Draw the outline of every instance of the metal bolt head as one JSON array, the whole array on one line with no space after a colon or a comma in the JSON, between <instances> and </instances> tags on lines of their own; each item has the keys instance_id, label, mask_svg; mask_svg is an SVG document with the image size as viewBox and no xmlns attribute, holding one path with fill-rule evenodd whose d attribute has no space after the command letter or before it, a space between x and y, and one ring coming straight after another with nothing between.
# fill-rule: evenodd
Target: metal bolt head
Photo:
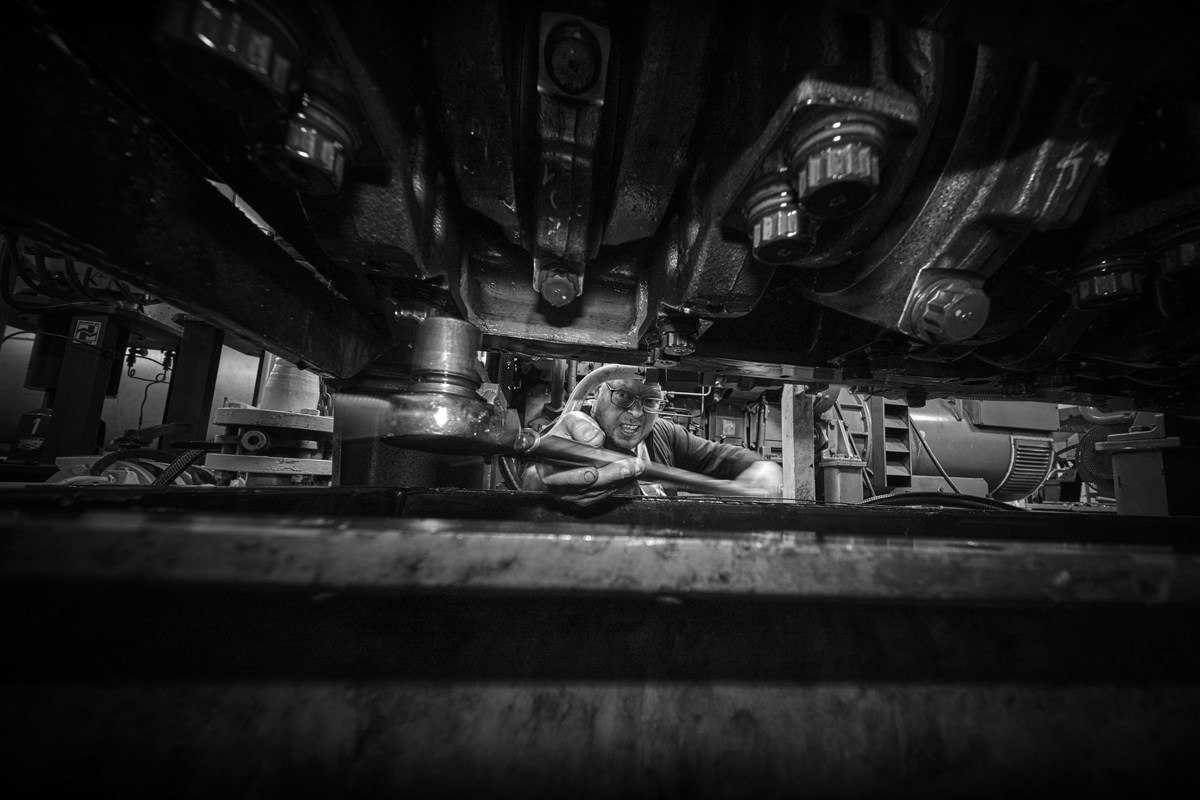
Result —
<instances>
[{"instance_id":1,"label":"metal bolt head","mask_svg":"<svg viewBox=\"0 0 1200 800\"><path fill-rule=\"evenodd\" d=\"M565 269L559 268L554 268L541 272L540 294L554 307L562 307L574 301L578 295L573 275Z\"/></svg>"},{"instance_id":2,"label":"metal bolt head","mask_svg":"<svg viewBox=\"0 0 1200 800\"><path fill-rule=\"evenodd\" d=\"M1069 289L1074 307L1081 309L1104 309L1141 295L1146 267L1144 258L1138 253L1124 253L1105 256L1085 265L1071 276L1072 283Z\"/></svg>"},{"instance_id":3,"label":"metal bolt head","mask_svg":"<svg viewBox=\"0 0 1200 800\"><path fill-rule=\"evenodd\" d=\"M562 22L547 35L544 54L546 69L556 86L567 95L581 95L595 87L601 73L603 57L600 45L592 31L583 25L572 22Z\"/></svg>"},{"instance_id":4,"label":"metal bolt head","mask_svg":"<svg viewBox=\"0 0 1200 800\"><path fill-rule=\"evenodd\" d=\"M695 346L693 338L684 331L674 330L669 330L662 333L661 347L664 354L673 357L685 356L694 352Z\"/></svg>"},{"instance_id":5,"label":"metal bolt head","mask_svg":"<svg viewBox=\"0 0 1200 800\"><path fill-rule=\"evenodd\" d=\"M884 130L878 122L864 117L829 117L817 128L809 128L797 134L789 146L789 161L794 172L798 200L808 212L820 218L833 219L844 217L859 211L871 202L880 184L880 156L886 144Z\"/></svg>"},{"instance_id":6,"label":"metal bolt head","mask_svg":"<svg viewBox=\"0 0 1200 800\"><path fill-rule=\"evenodd\" d=\"M810 236L805 235L807 218L799 207L793 203L787 203L774 210L759 216L754 222L752 230L752 243L754 258L769 264L787 264L800 258L812 251L813 241Z\"/></svg>"},{"instance_id":7,"label":"metal bolt head","mask_svg":"<svg viewBox=\"0 0 1200 800\"><path fill-rule=\"evenodd\" d=\"M952 278L943 278L934 282L922 293L922 297L914 306L913 326L919 334L931 341L950 343L962 342L976 335L986 322L990 308L990 300L982 290L964 279Z\"/></svg>"},{"instance_id":8,"label":"metal bolt head","mask_svg":"<svg viewBox=\"0 0 1200 800\"><path fill-rule=\"evenodd\" d=\"M756 259L766 264L785 264L795 261L811 252L815 240L812 220L798 204L786 170L779 170L761 177L752 187L743 205L743 215L750 232L753 254Z\"/></svg>"},{"instance_id":9,"label":"metal bolt head","mask_svg":"<svg viewBox=\"0 0 1200 800\"><path fill-rule=\"evenodd\" d=\"M797 191L802 203L812 213L825 218L840 218L856 212L867 206L873 197L879 184L878 155L870 145L851 143L843 146L825 148L809 156L802 171L797 175Z\"/></svg>"},{"instance_id":10,"label":"metal bolt head","mask_svg":"<svg viewBox=\"0 0 1200 800\"><path fill-rule=\"evenodd\" d=\"M302 77L303 67L302 47L298 29L293 20L269 3L228 0L179 0L155 4L161 9L155 29L154 40L161 62L175 77L209 101L234 111L244 120L266 121L286 110L290 93L295 90Z\"/></svg>"},{"instance_id":11,"label":"metal bolt head","mask_svg":"<svg viewBox=\"0 0 1200 800\"><path fill-rule=\"evenodd\" d=\"M347 164L354 159L360 139L358 132L342 105L344 98L335 81L319 79L313 76L309 90L303 93L296 109L256 147L255 157L261 169L271 177L306 194L322 196L336 195L342 189Z\"/></svg>"}]
</instances>

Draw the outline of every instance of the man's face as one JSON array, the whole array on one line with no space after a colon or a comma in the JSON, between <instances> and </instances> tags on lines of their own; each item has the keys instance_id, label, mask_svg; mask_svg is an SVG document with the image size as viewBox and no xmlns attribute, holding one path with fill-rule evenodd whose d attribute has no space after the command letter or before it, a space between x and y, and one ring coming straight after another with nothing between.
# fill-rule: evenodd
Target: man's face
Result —
<instances>
[{"instance_id":1,"label":"man's face","mask_svg":"<svg viewBox=\"0 0 1200 800\"><path fill-rule=\"evenodd\" d=\"M644 398L662 399L666 396L656 384L646 385L637 378L615 379L600 386L592 415L607 437L607 442L627 450L633 450L649 433L659 413L646 410L641 403ZM623 392L635 398L628 408L621 408L619 402Z\"/></svg>"}]
</instances>

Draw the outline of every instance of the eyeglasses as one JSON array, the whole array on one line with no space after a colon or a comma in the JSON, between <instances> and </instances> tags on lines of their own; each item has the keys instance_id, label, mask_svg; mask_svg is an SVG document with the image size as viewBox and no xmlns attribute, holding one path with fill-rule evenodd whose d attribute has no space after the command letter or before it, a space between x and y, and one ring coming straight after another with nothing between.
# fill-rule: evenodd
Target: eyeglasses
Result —
<instances>
[{"instance_id":1,"label":"eyeglasses","mask_svg":"<svg viewBox=\"0 0 1200 800\"><path fill-rule=\"evenodd\" d=\"M615 387L608 383L604 383L610 391L611 400L616 407L623 409L629 409L635 401L640 401L640 405L645 411L653 413L661 412L667 405L667 400L661 397L651 396L640 397L624 389Z\"/></svg>"}]
</instances>

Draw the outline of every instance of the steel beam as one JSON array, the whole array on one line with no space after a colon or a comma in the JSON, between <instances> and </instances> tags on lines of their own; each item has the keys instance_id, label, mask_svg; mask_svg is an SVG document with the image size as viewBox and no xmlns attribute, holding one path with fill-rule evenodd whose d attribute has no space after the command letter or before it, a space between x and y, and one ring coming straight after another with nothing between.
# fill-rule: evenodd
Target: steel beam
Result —
<instances>
[{"instance_id":1,"label":"steel beam","mask_svg":"<svg viewBox=\"0 0 1200 800\"><path fill-rule=\"evenodd\" d=\"M1194 794L1200 787L1193 758L1200 741L1200 567L1193 520L1026 512L823 507L795 502L638 498L572 511L537 493L364 489L40 489L0 496L0 602L4 604L0 734L9 745L10 780L56 791L152 796L314 797L375 795L570 797L1014 796L1047 791L1087 795Z\"/></svg>"},{"instance_id":2,"label":"steel beam","mask_svg":"<svg viewBox=\"0 0 1200 800\"><path fill-rule=\"evenodd\" d=\"M0 575L9 580L76 580L259 587L301 587L332 591L405 591L572 592L674 597L719 595L898 602L942 601L1036 605L1200 603L1200 557L1159 545L1114 546L919 538L893 541L851 536L820 535L814 530L757 530L714 535L710 532L576 521L537 522L407 518L303 517L87 510L83 512L15 513L0 540Z\"/></svg>"},{"instance_id":3,"label":"steel beam","mask_svg":"<svg viewBox=\"0 0 1200 800\"><path fill-rule=\"evenodd\" d=\"M98 511L0 520L4 642L0 734L8 744L9 780L51 791L131 796L244 796L275 798L400 795L546 798L1016 796L1050 790L1094 796L1192 796L1199 785L1193 759L1200 740L1200 648L1196 621L1194 560L1156 548L996 548L857 543L802 534L657 531L583 522L508 523L304 516L277 519L261 512L242 516Z\"/></svg>"},{"instance_id":4,"label":"steel beam","mask_svg":"<svg viewBox=\"0 0 1200 800\"><path fill-rule=\"evenodd\" d=\"M168 390L163 417L164 424L181 423L189 426L188 439L206 441L212 413L212 404L223 348L223 332L200 320L186 319L182 322L183 330L176 361L175 372Z\"/></svg>"}]
</instances>

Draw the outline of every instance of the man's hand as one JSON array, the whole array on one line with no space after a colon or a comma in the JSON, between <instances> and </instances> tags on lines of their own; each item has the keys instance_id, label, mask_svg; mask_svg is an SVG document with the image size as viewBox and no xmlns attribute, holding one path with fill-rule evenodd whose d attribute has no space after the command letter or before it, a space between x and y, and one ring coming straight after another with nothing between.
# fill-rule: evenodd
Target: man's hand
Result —
<instances>
[{"instance_id":1,"label":"man's hand","mask_svg":"<svg viewBox=\"0 0 1200 800\"><path fill-rule=\"evenodd\" d=\"M606 465L574 467L538 462L526 470L522 478L522 488L526 490L551 492L562 499L581 506L586 506L598 502L634 480L644 471L644 463L635 456ZM550 428L543 432L542 436L558 436L598 448L604 444L605 434L591 417L581 411L572 411L559 418Z\"/></svg>"},{"instance_id":2,"label":"man's hand","mask_svg":"<svg viewBox=\"0 0 1200 800\"><path fill-rule=\"evenodd\" d=\"M782 495L782 487L783 477L781 467L773 461L758 461L746 469L735 478L735 482L748 488L755 490L755 496L772 497L778 497Z\"/></svg>"}]
</instances>

